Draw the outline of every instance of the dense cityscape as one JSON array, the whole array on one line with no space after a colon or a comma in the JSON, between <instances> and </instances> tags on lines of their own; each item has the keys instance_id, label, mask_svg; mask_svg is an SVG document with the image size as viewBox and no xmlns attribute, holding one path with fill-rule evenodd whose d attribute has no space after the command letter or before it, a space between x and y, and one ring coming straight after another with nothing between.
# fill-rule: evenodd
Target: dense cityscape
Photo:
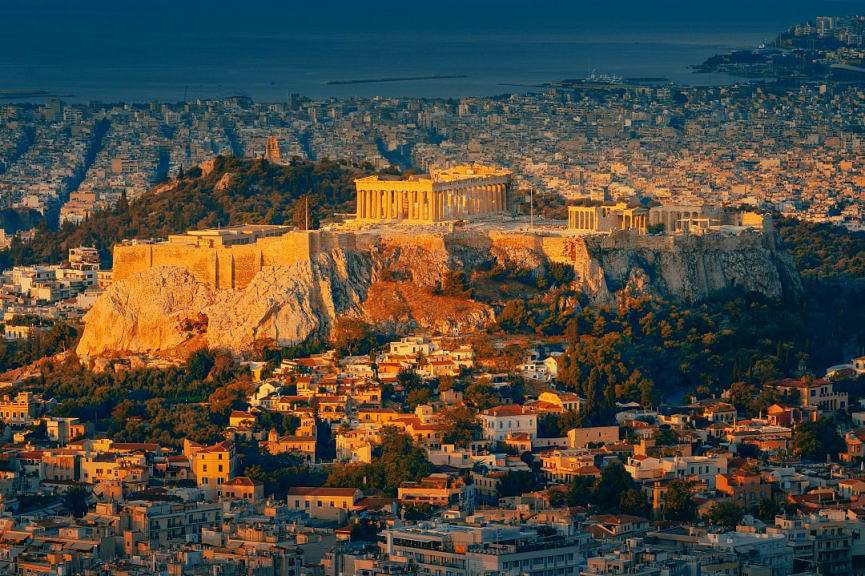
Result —
<instances>
[{"instance_id":1,"label":"dense cityscape","mask_svg":"<svg viewBox=\"0 0 865 576\"><path fill-rule=\"evenodd\" d=\"M694 62L694 73L730 73L730 84L687 86L656 78L597 76L520 87L500 96L311 98L298 94L270 103L239 96L175 102L79 103L34 93L34 98L0 104L0 298L0 574L219 576L761 576L865 574L865 84L860 80L865 16L825 16L792 26L769 43ZM457 74L419 74L376 81L413 82L464 77Z\"/></svg>"},{"instance_id":2,"label":"dense cityscape","mask_svg":"<svg viewBox=\"0 0 865 576\"><path fill-rule=\"evenodd\" d=\"M817 222L831 222L861 230L863 194L861 111L865 105L865 97L859 85L743 85L724 88L564 84L533 93L496 98L331 100L319 102L301 98L278 104L258 104L241 100L196 102L187 104L69 106L56 103L36 107L8 105L0 109L3 127L0 137L0 189L7 206L56 213L61 221L79 222L94 212L114 205L122 193L133 199L163 179L216 155L263 156L268 138L276 138L283 158L342 159L383 168L392 165L425 169L432 165L477 162L507 166L514 170L519 190L555 193L574 200L599 194L615 199L648 198L661 202L746 204Z\"/></svg>"}]
</instances>

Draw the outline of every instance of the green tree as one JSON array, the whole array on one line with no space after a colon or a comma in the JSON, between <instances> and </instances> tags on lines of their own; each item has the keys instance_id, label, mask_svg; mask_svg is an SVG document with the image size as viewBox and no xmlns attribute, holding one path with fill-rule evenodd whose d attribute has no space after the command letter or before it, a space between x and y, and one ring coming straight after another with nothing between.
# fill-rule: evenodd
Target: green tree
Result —
<instances>
[{"instance_id":1,"label":"green tree","mask_svg":"<svg viewBox=\"0 0 865 576\"><path fill-rule=\"evenodd\" d=\"M488 409L498 405L498 401L495 395L493 387L490 384L478 382L474 382L466 388L463 395L464 401L480 411Z\"/></svg>"},{"instance_id":2,"label":"green tree","mask_svg":"<svg viewBox=\"0 0 865 576\"><path fill-rule=\"evenodd\" d=\"M377 523L374 522L367 518L361 518L355 522L352 526L350 534L350 540L353 542L364 541L373 542L377 540L377 536L380 529Z\"/></svg>"},{"instance_id":3,"label":"green tree","mask_svg":"<svg viewBox=\"0 0 865 576\"><path fill-rule=\"evenodd\" d=\"M501 477L498 487L498 495L501 497L518 496L536 489L537 485L534 474L529 471L515 471L511 470Z\"/></svg>"},{"instance_id":4,"label":"green tree","mask_svg":"<svg viewBox=\"0 0 865 576\"><path fill-rule=\"evenodd\" d=\"M431 394L429 388L414 388L408 394L406 400L409 410L413 412L418 405L428 404L431 398Z\"/></svg>"},{"instance_id":5,"label":"green tree","mask_svg":"<svg viewBox=\"0 0 865 576\"><path fill-rule=\"evenodd\" d=\"M446 296L462 298L472 298L473 292L464 272L461 270L447 270L442 278L441 287L438 292L442 295Z\"/></svg>"},{"instance_id":6,"label":"green tree","mask_svg":"<svg viewBox=\"0 0 865 576\"><path fill-rule=\"evenodd\" d=\"M204 380L209 374L214 365L214 355L212 351L206 348L202 348L192 353L188 358L186 362L186 368L190 377L195 380Z\"/></svg>"},{"instance_id":7,"label":"green tree","mask_svg":"<svg viewBox=\"0 0 865 576\"><path fill-rule=\"evenodd\" d=\"M645 493L640 489L635 487L622 492L620 499L618 509L623 513L649 518L651 517L651 506L646 497Z\"/></svg>"},{"instance_id":8,"label":"green tree","mask_svg":"<svg viewBox=\"0 0 865 576\"><path fill-rule=\"evenodd\" d=\"M351 356L368 354L377 345L378 339L370 324L356 318L341 317L337 319L332 331L332 338L334 347L341 356Z\"/></svg>"},{"instance_id":9,"label":"green tree","mask_svg":"<svg viewBox=\"0 0 865 576\"><path fill-rule=\"evenodd\" d=\"M695 509L691 498L694 486L692 481L681 479L674 479L668 484L664 499L664 515L668 520L689 521L693 520L695 516Z\"/></svg>"},{"instance_id":10,"label":"green tree","mask_svg":"<svg viewBox=\"0 0 865 576\"><path fill-rule=\"evenodd\" d=\"M382 431L380 444L370 464L364 465L335 465L325 485L341 487L365 487L376 490L389 497L395 497L399 486L405 481L418 481L430 473L431 465L427 459L425 450L414 445L411 438L393 427L385 427Z\"/></svg>"},{"instance_id":11,"label":"green tree","mask_svg":"<svg viewBox=\"0 0 865 576\"><path fill-rule=\"evenodd\" d=\"M435 513L435 509L431 504L425 503L417 503L419 504L406 505L403 509L403 516L406 521L423 521L431 519Z\"/></svg>"},{"instance_id":12,"label":"green tree","mask_svg":"<svg viewBox=\"0 0 865 576\"><path fill-rule=\"evenodd\" d=\"M806 460L823 461L828 457L834 458L845 449L844 443L838 432L833 419L829 418L823 418L819 420L801 423L794 429L791 441L793 452L798 456Z\"/></svg>"},{"instance_id":13,"label":"green tree","mask_svg":"<svg viewBox=\"0 0 865 576\"><path fill-rule=\"evenodd\" d=\"M743 516L742 509L734 503L725 501L719 501L712 504L704 517L705 520L709 525L722 527L729 531L733 531L741 521Z\"/></svg>"},{"instance_id":14,"label":"green tree","mask_svg":"<svg viewBox=\"0 0 865 576\"><path fill-rule=\"evenodd\" d=\"M652 438L658 446L670 446L678 444L679 440L679 434L674 430L670 428L659 428L653 432Z\"/></svg>"},{"instance_id":15,"label":"green tree","mask_svg":"<svg viewBox=\"0 0 865 576\"><path fill-rule=\"evenodd\" d=\"M72 486L65 491L63 495L63 500L64 504L70 511L74 517L81 518L86 514L88 507L89 490L85 487L81 486Z\"/></svg>"},{"instance_id":16,"label":"green tree","mask_svg":"<svg viewBox=\"0 0 865 576\"><path fill-rule=\"evenodd\" d=\"M588 507L592 502L594 488L597 480L591 476L577 476L572 482L568 488L567 497L567 502L569 506L575 506Z\"/></svg>"},{"instance_id":17,"label":"green tree","mask_svg":"<svg viewBox=\"0 0 865 576\"><path fill-rule=\"evenodd\" d=\"M415 370L401 370L397 375L397 381L407 393L409 393L423 386L423 379Z\"/></svg>"},{"instance_id":18,"label":"green tree","mask_svg":"<svg viewBox=\"0 0 865 576\"><path fill-rule=\"evenodd\" d=\"M559 508L565 506L567 503L567 493L561 490L553 488L549 488L548 491L548 496L550 507L555 508Z\"/></svg>"},{"instance_id":19,"label":"green tree","mask_svg":"<svg viewBox=\"0 0 865 576\"><path fill-rule=\"evenodd\" d=\"M781 509L775 500L770 498L762 498L758 504L755 516L768 525L774 525L775 517L781 513Z\"/></svg>"},{"instance_id":20,"label":"green tree","mask_svg":"<svg viewBox=\"0 0 865 576\"><path fill-rule=\"evenodd\" d=\"M594 491L593 498L593 503L603 510L608 511L617 509L621 501L622 495L629 490L636 488L634 481L621 463L610 464L603 468L600 479Z\"/></svg>"},{"instance_id":21,"label":"green tree","mask_svg":"<svg viewBox=\"0 0 865 576\"><path fill-rule=\"evenodd\" d=\"M481 431L481 426L476 417L474 410L468 406L461 405L447 409L443 409L440 413L443 420L447 425L447 430L443 438L444 443L452 443L461 448L467 448L475 438Z\"/></svg>"}]
</instances>

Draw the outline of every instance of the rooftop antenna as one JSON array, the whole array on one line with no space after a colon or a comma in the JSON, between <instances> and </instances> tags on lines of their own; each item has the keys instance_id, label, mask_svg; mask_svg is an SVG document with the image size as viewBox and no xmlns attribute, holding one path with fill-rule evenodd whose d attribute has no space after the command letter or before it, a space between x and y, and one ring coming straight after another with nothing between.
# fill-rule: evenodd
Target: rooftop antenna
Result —
<instances>
[{"instance_id":1,"label":"rooftop antenna","mask_svg":"<svg viewBox=\"0 0 865 576\"><path fill-rule=\"evenodd\" d=\"M530 187L530 228L533 233L533 187Z\"/></svg>"}]
</instances>

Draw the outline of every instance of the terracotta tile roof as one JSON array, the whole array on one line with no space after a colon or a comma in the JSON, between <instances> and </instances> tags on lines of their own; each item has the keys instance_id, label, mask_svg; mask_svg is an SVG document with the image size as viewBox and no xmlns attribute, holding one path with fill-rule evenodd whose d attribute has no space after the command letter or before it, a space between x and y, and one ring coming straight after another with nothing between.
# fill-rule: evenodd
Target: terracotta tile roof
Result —
<instances>
[{"instance_id":1,"label":"terracotta tile roof","mask_svg":"<svg viewBox=\"0 0 865 576\"><path fill-rule=\"evenodd\" d=\"M240 486L247 487L262 486L263 482L244 476L238 476L227 481L222 485L229 486Z\"/></svg>"},{"instance_id":2,"label":"terracotta tile roof","mask_svg":"<svg viewBox=\"0 0 865 576\"><path fill-rule=\"evenodd\" d=\"M523 406L514 404L506 404L485 410L482 414L495 417L519 416L518 415L530 414Z\"/></svg>"},{"instance_id":3,"label":"terracotta tile roof","mask_svg":"<svg viewBox=\"0 0 865 576\"><path fill-rule=\"evenodd\" d=\"M309 496L332 497L351 497L359 490L356 488L344 488L322 487L305 487L298 486L294 487L289 487L287 494L289 496Z\"/></svg>"}]
</instances>

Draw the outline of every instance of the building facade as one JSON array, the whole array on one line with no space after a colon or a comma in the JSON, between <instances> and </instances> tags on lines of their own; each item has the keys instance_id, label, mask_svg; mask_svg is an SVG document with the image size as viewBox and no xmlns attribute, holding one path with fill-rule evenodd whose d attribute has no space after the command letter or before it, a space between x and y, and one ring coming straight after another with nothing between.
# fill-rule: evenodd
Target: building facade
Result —
<instances>
[{"instance_id":1,"label":"building facade","mask_svg":"<svg viewBox=\"0 0 865 576\"><path fill-rule=\"evenodd\" d=\"M479 415L482 423L482 429L485 439L494 442L504 441L510 434L525 433L532 439L537 438L537 417L534 412L520 405L504 405L486 410Z\"/></svg>"}]
</instances>

